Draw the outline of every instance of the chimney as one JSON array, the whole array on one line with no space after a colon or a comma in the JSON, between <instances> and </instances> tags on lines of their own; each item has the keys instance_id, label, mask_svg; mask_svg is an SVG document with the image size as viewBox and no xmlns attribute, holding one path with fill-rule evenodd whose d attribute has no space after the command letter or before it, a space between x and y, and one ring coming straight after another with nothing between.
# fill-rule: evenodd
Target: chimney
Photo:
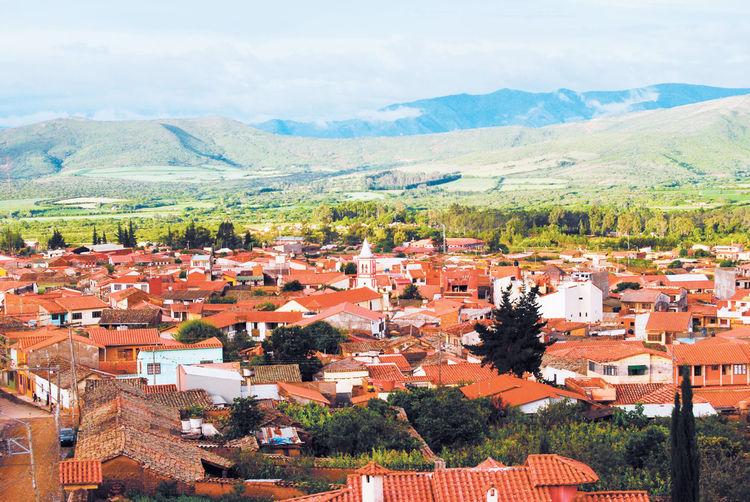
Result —
<instances>
[{"instance_id":1,"label":"chimney","mask_svg":"<svg viewBox=\"0 0 750 502\"><path fill-rule=\"evenodd\" d=\"M362 494L362 502L384 502L384 496L383 483L384 477L380 474L364 474L361 476ZM494 502L498 502L496 498Z\"/></svg>"},{"instance_id":2,"label":"chimney","mask_svg":"<svg viewBox=\"0 0 750 502\"><path fill-rule=\"evenodd\" d=\"M493 486L492 486L487 490L486 495L486 502L498 502L498 490Z\"/></svg>"}]
</instances>

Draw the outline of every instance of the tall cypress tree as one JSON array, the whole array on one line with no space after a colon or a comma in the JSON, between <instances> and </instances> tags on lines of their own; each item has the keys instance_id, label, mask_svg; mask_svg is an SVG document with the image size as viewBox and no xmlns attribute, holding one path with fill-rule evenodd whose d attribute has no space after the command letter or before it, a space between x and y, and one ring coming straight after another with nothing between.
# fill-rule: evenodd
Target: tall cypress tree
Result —
<instances>
[{"instance_id":1,"label":"tall cypress tree","mask_svg":"<svg viewBox=\"0 0 750 502\"><path fill-rule=\"evenodd\" d=\"M465 346L471 353L481 358L483 366L489 364L502 374L510 372L521 378L525 373L531 373L541 380L539 369L546 345L541 339L541 330L547 323L542 321L536 298L539 289L535 287L524 291L520 298L515 302L510 298L511 288L509 287L503 291L500 306L492 311L492 324L488 326L477 324L475 329L479 335L480 344Z\"/></svg>"},{"instance_id":2,"label":"tall cypress tree","mask_svg":"<svg viewBox=\"0 0 750 502\"><path fill-rule=\"evenodd\" d=\"M672 413L671 428L671 474L672 482L671 493L673 501L695 502L699 501L700 469L692 401L692 387L688 371L690 367L683 367L680 372L682 378L681 383L682 407L680 403L680 394L675 392L675 405Z\"/></svg>"}]
</instances>

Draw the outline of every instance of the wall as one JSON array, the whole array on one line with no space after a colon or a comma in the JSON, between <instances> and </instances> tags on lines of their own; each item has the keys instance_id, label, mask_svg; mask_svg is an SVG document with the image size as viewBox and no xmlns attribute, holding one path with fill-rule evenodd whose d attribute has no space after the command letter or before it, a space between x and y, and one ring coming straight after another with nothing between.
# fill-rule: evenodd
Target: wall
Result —
<instances>
[{"instance_id":1,"label":"wall","mask_svg":"<svg viewBox=\"0 0 750 502\"><path fill-rule=\"evenodd\" d=\"M643 405L644 415L648 417L670 417L674 407L673 403L667 403L663 404L647 404ZM693 402L693 413L695 417L701 417L705 416L716 415L716 411L710 403L697 403ZM616 407L627 411L635 411L638 405L634 404L632 405L616 405Z\"/></svg>"},{"instance_id":2,"label":"wall","mask_svg":"<svg viewBox=\"0 0 750 502\"><path fill-rule=\"evenodd\" d=\"M270 498L274 500L282 500L304 496L305 492L297 488L289 486L283 486L270 482L259 482L245 481L243 483L245 487L244 495L260 498ZM199 495L213 497L219 497L229 495L234 493L234 486L241 481L227 480L219 480L204 481L203 480L195 482L195 495Z\"/></svg>"},{"instance_id":3,"label":"wall","mask_svg":"<svg viewBox=\"0 0 750 502\"><path fill-rule=\"evenodd\" d=\"M69 312L67 317L70 322L77 325L94 325L98 324L101 317L102 309L107 307L103 307L98 309L86 310L73 312ZM81 319L75 319L72 314L81 314ZM98 316L94 317L94 313L98 313Z\"/></svg>"},{"instance_id":4,"label":"wall","mask_svg":"<svg viewBox=\"0 0 750 502\"><path fill-rule=\"evenodd\" d=\"M71 360L69 340L65 340L33 351L28 354L28 364L31 366L45 366L51 360L59 358L65 360ZM75 355L77 364L90 367L97 368L99 361L99 350L97 346L73 340L73 348Z\"/></svg>"},{"instance_id":5,"label":"wall","mask_svg":"<svg viewBox=\"0 0 750 502\"><path fill-rule=\"evenodd\" d=\"M201 348L199 349L175 350L147 351L141 351L138 355L138 375L143 378L147 378L149 385L160 384L177 384L177 366L181 364L187 365L192 364L198 364L204 361L219 362L223 362L222 348ZM156 363L161 364L161 373L156 375L147 375L147 363Z\"/></svg>"},{"instance_id":6,"label":"wall","mask_svg":"<svg viewBox=\"0 0 750 502\"><path fill-rule=\"evenodd\" d=\"M236 398L241 397L241 382L237 380L212 376L207 376L187 374L180 367L178 380L177 384L178 390L203 389L207 391L210 395L217 395L222 397L226 402L231 403Z\"/></svg>"},{"instance_id":7,"label":"wall","mask_svg":"<svg viewBox=\"0 0 750 502\"><path fill-rule=\"evenodd\" d=\"M645 353L615 361L604 363L596 363L595 368L592 372L587 365L587 377L598 377L609 383L615 384L624 383L667 383L672 382L672 365L666 354L664 357L655 356ZM628 367L645 365L647 370L645 375L628 375ZM605 375L603 368L604 365L611 366L617 367L617 375Z\"/></svg>"},{"instance_id":8,"label":"wall","mask_svg":"<svg viewBox=\"0 0 750 502\"><path fill-rule=\"evenodd\" d=\"M260 399L270 399L277 400L279 399L278 386L275 382L271 384L256 384L248 386L248 395L253 395Z\"/></svg>"}]
</instances>

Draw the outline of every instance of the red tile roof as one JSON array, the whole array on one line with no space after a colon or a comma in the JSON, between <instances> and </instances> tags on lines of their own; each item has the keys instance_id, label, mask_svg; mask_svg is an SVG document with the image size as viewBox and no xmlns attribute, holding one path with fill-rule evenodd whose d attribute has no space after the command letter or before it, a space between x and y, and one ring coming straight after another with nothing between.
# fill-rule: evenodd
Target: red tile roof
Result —
<instances>
[{"instance_id":1,"label":"red tile roof","mask_svg":"<svg viewBox=\"0 0 750 502\"><path fill-rule=\"evenodd\" d=\"M741 401L746 401L750 402L750 386L723 386L721 387L703 387L694 389L695 396L705 400L711 404L716 409L728 409L737 410Z\"/></svg>"},{"instance_id":2,"label":"red tile roof","mask_svg":"<svg viewBox=\"0 0 750 502\"><path fill-rule=\"evenodd\" d=\"M297 326L306 326L317 321L324 321L333 316L341 313L345 313L372 321L378 321L384 318L384 314L370 310L352 303L347 302L326 309L314 316L310 317L306 317L295 323Z\"/></svg>"},{"instance_id":3,"label":"red tile roof","mask_svg":"<svg viewBox=\"0 0 750 502\"><path fill-rule=\"evenodd\" d=\"M488 366L483 366L478 363L468 363L433 365L426 365L422 367L427 377L432 383L449 385L464 384L472 383L497 376L497 372Z\"/></svg>"},{"instance_id":4,"label":"red tile roof","mask_svg":"<svg viewBox=\"0 0 750 502\"><path fill-rule=\"evenodd\" d=\"M672 350L675 357L676 365L734 364L745 364L750 363L750 344L739 341L733 341L716 337L690 344L679 344L673 345Z\"/></svg>"},{"instance_id":5,"label":"red tile roof","mask_svg":"<svg viewBox=\"0 0 750 502\"><path fill-rule=\"evenodd\" d=\"M212 315L203 318L203 320L212 325L219 328L224 328L237 324L249 322L260 323L278 323L289 324L298 321L302 318L302 312L296 312L260 311L247 309L241 310L229 310Z\"/></svg>"},{"instance_id":6,"label":"red tile roof","mask_svg":"<svg viewBox=\"0 0 750 502\"><path fill-rule=\"evenodd\" d=\"M558 399L567 398L577 400L588 401L587 396L567 390L560 389L534 381L526 380L509 375L498 375L491 378L482 380L461 388L462 393L469 399L498 396L506 404L513 406L518 406L545 399Z\"/></svg>"},{"instance_id":7,"label":"red tile roof","mask_svg":"<svg viewBox=\"0 0 750 502\"><path fill-rule=\"evenodd\" d=\"M155 328L129 329L121 330L110 330L105 328L95 327L87 330L92 340L104 346L150 345L156 345L165 343L165 339L161 338L157 329Z\"/></svg>"},{"instance_id":8,"label":"red tile roof","mask_svg":"<svg viewBox=\"0 0 750 502\"><path fill-rule=\"evenodd\" d=\"M392 363L396 365L400 371L405 372L409 372L412 370L411 366L405 357L401 354L382 354L378 356L379 363Z\"/></svg>"},{"instance_id":9,"label":"red tile roof","mask_svg":"<svg viewBox=\"0 0 750 502\"><path fill-rule=\"evenodd\" d=\"M223 346L222 342L217 337L213 337L191 344L185 344L177 342L166 344L168 345L144 347L140 351L152 351L175 350L186 350L206 348L222 348Z\"/></svg>"},{"instance_id":10,"label":"red tile roof","mask_svg":"<svg viewBox=\"0 0 750 502\"><path fill-rule=\"evenodd\" d=\"M381 298L380 294L368 288L363 288L354 289L313 295L292 299L307 309L318 311L344 303L360 303L377 300Z\"/></svg>"},{"instance_id":11,"label":"red tile roof","mask_svg":"<svg viewBox=\"0 0 750 502\"><path fill-rule=\"evenodd\" d=\"M101 461L97 460L86 460L71 459L59 462L59 474L60 484L65 485L98 485L102 483L102 470Z\"/></svg>"},{"instance_id":12,"label":"red tile roof","mask_svg":"<svg viewBox=\"0 0 750 502\"><path fill-rule=\"evenodd\" d=\"M587 483L594 483L599 479L596 473L587 465L581 462L554 454L536 454L527 456L526 464L529 468L530 474L530 478L534 486L546 486L577 485Z\"/></svg>"},{"instance_id":13,"label":"red tile roof","mask_svg":"<svg viewBox=\"0 0 750 502\"><path fill-rule=\"evenodd\" d=\"M578 493L573 502L650 502L649 494L645 491L605 491L603 492L588 492Z\"/></svg>"},{"instance_id":14,"label":"red tile roof","mask_svg":"<svg viewBox=\"0 0 750 502\"><path fill-rule=\"evenodd\" d=\"M651 312L647 321L646 330L650 331L665 332L671 332L686 333L690 328L692 321L692 314L689 312Z\"/></svg>"},{"instance_id":15,"label":"red tile roof","mask_svg":"<svg viewBox=\"0 0 750 502\"><path fill-rule=\"evenodd\" d=\"M386 363L384 364L368 364L367 369L369 373L369 377L373 380L380 381L403 382L405 379L402 373L394 363Z\"/></svg>"},{"instance_id":16,"label":"red tile roof","mask_svg":"<svg viewBox=\"0 0 750 502\"><path fill-rule=\"evenodd\" d=\"M94 296L73 296L69 297L63 297L52 300L67 311L96 309L99 308L106 308L109 306L98 298Z\"/></svg>"},{"instance_id":17,"label":"red tile roof","mask_svg":"<svg viewBox=\"0 0 750 502\"><path fill-rule=\"evenodd\" d=\"M573 360L590 360L598 362L604 362L615 361L641 354L648 354L669 359L670 357L667 353L651 349L646 348L643 343L639 341L601 340L591 341L588 340L584 341L573 341L557 342L547 348L546 353L560 359Z\"/></svg>"}]
</instances>

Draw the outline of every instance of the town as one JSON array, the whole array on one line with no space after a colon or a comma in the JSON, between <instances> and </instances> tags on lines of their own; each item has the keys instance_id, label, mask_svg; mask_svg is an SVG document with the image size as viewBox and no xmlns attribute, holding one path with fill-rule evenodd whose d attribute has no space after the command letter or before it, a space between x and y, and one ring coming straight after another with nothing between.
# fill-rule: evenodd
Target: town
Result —
<instances>
[{"instance_id":1,"label":"town","mask_svg":"<svg viewBox=\"0 0 750 502\"><path fill-rule=\"evenodd\" d=\"M475 238L432 238L399 243L391 252L375 252L370 243L319 245L294 235L282 235L263 246L193 248L141 243L122 229L118 244L100 242L70 247L54 235L46 249L0 257L0 363L0 476L13 482L3 487L6 500L164 500L181 494L228 500L388 501L648 501L669 494L669 441L674 455L676 428L688 423L699 430L700 459L687 447L685 457L701 464L702 491L714 499L741 500L747 491L735 481L747 475L750 343L750 251L739 245L694 245L688 250L646 248L604 252L578 248L549 253L488 251L487 243ZM630 265L647 261L655 268L647 274Z\"/></svg>"}]
</instances>

